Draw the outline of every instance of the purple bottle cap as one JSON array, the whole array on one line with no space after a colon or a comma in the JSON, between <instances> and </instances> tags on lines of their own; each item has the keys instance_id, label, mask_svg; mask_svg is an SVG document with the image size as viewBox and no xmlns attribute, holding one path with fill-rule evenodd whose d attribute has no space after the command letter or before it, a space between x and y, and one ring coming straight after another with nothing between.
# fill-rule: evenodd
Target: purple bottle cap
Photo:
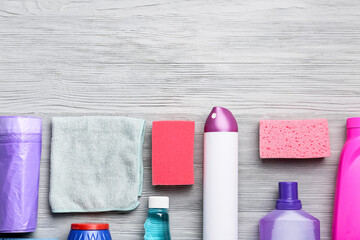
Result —
<instances>
[{"instance_id":1,"label":"purple bottle cap","mask_svg":"<svg viewBox=\"0 0 360 240\"><path fill-rule=\"evenodd\" d=\"M232 114L228 109L221 107L213 107L213 108L208 117L205 123L205 124L204 132L238 132L238 126L236 120Z\"/></svg>"},{"instance_id":2,"label":"purple bottle cap","mask_svg":"<svg viewBox=\"0 0 360 240\"><path fill-rule=\"evenodd\" d=\"M279 182L279 199L277 200L276 207L277 210L300 210L302 207L301 201L298 198L298 183L296 182Z\"/></svg>"}]
</instances>

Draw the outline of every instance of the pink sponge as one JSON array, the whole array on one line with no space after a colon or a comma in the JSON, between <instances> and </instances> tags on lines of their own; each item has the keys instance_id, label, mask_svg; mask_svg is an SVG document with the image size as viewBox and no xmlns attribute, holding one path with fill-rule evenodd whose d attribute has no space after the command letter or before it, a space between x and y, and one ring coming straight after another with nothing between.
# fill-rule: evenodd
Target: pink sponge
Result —
<instances>
[{"instance_id":1,"label":"pink sponge","mask_svg":"<svg viewBox=\"0 0 360 240\"><path fill-rule=\"evenodd\" d=\"M195 123L192 121L154 121L152 129L152 177L153 185L189 185L194 184L193 153L194 155L194 139Z\"/></svg>"},{"instance_id":2,"label":"pink sponge","mask_svg":"<svg viewBox=\"0 0 360 240\"><path fill-rule=\"evenodd\" d=\"M310 120L260 120L260 128L259 132L260 138L260 158L319 158L328 157L331 155L329 139L328 123L326 119L312 119Z\"/></svg>"}]
</instances>

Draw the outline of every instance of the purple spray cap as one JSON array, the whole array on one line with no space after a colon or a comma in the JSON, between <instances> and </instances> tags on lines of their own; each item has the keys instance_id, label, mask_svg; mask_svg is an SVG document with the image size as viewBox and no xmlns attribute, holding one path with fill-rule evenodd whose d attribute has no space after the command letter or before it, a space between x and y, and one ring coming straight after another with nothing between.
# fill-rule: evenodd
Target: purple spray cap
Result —
<instances>
[{"instance_id":1,"label":"purple spray cap","mask_svg":"<svg viewBox=\"0 0 360 240\"><path fill-rule=\"evenodd\" d=\"M302 207L301 202L298 198L298 183L296 182L279 182L279 199L277 200L276 207L277 210L300 210Z\"/></svg>"},{"instance_id":2,"label":"purple spray cap","mask_svg":"<svg viewBox=\"0 0 360 240\"><path fill-rule=\"evenodd\" d=\"M205 123L205 124L204 132L238 132L238 126L236 120L232 114L228 109L221 107L213 107L213 108L208 117Z\"/></svg>"}]
</instances>

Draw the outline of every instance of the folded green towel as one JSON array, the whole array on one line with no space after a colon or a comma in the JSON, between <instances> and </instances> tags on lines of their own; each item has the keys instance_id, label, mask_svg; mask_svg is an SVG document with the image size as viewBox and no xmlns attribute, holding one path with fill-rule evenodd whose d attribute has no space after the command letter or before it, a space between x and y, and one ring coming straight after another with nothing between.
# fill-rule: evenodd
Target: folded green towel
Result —
<instances>
[{"instance_id":1,"label":"folded green towel","mask_svg":"<svg viewBox=\"0 0 360 240\"><path fill-rule=\"evenodd\" d=\"M112 116L91 116L87 117L54 117L52 121L52 136L50 174L50 204L53 213L72 212L93 212L116 211L127 211L135 209L139 204L138 198L142 192L143 169L142 150L145 128L145 120L135 118Z\"/></svg>"}]
</instances>

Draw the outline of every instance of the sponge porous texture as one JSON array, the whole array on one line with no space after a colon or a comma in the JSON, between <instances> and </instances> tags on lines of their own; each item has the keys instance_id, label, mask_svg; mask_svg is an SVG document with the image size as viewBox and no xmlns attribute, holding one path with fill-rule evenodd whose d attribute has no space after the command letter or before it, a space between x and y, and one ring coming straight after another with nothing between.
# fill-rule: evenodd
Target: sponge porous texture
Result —
<instances>
[{"instance_id":1,"label":"sponge porous texture","mask_svg":"<svg viewBox=\"0 0 360 240\"><path fill-rule=\"evenodd\" d=\"M260 158L318 158L329 157L331 154L329 136L328 123L326 119L309 119L307 120L260 120L260 127L259 131L260 139Z\"/></svg>"}]
</instances>

